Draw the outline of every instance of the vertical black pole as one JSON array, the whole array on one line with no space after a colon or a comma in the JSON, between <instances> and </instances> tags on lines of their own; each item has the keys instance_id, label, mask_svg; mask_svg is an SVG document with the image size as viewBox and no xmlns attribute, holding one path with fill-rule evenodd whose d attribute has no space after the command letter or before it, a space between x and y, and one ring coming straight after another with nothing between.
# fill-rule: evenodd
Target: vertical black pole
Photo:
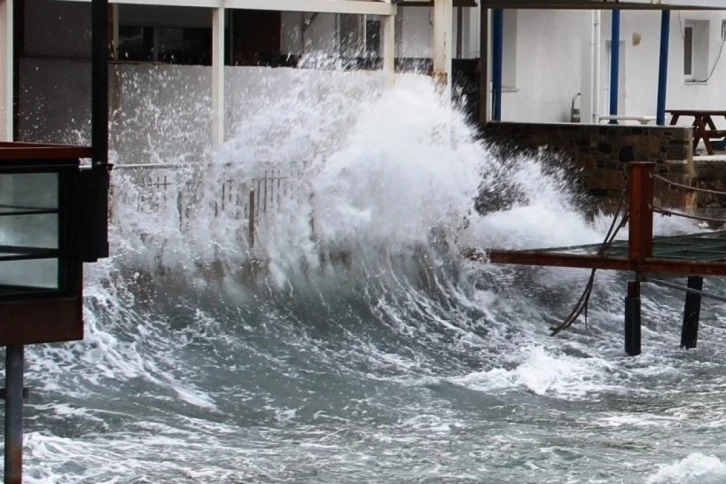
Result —
<instances>
[{"instance_id":1,"label":"vertical black pole","mask_svg":"<svg viewBox=\"0 0 726 484\"><path fill-rule=\"evenodd\" d=\"M480 76L479 83L479 123L484 126L489 120L489 92L490 88L489 69L489 57L488 53L489 47L489 12L486 0L480 0L480 42L479 46L480 52L479 72Z\"/></svg>"},{"instance_id":2,"label":"vertical black pole","mask_svg":"<svg viewBox=\"0 0 726 484\"><path fill-rule=\"evenodd\" d=\"M616 117L618 113L619 89L619 77L620 55L620 10L614 9L611 12L611 55L610 78L610 93L609 114ZM617 119L611 119L609 124L618 124Z\"/></svg>"},{"instance_id":3,"label":"vertical black pole","mask_svg":"<svg viewBox=\"0 0 726 484\"><path fill-rule=\"evenodd\" d=\"M681 341L681 348L691 349L696 348L697 343L702 295L688 292L686 292ZM687 288L702 291L703 287L703 276L688 276Z\"/></svg>"},{"instance_id":4,"label":"vertical black pole","mask_svg":"<svg viewBox=\"0 0 726 484\"><path fill-rule=\"evenodd\" d=\"M628 283L628 293L625 299L625 326L624 330L625 342L625 351L630 356L638 356L641 352L641 311L640 284L639 280Z\"/></svg>"},{"instance_id":5,"label":"vertical black pole","mask_svg":"<svg viewBox=\"0 0 726 484\"><path fill-rule=\"evenodd\" d=\"M23 438L22 422L23 418L23 393L24 349L23 345L12 345L7 347L6 352L5 412L5 419L4 480L5 484L20 484L22 480Z\"/></svg>"},{"instance_id":6,"label":"vertical black pole","mask_svg":"<svg viewBox=\"0 0 726 484\"><path fill-rule=\"evenodd\" d=\"M492 9L492 109L492 121L501 121L502 101L503 65L503 20L504 20L502 8Z\"/></svg>"},{"instance_id":7,"label":"vertical black pole","mask_svg":"<svg viewBox=\"0 0 726 484\"><path fill-rule=\"evenodd\" d=\"M666 98L667 88L668 61L669 53L670 16L670 10L664 9L661 14L660 52L659 59L659 71L657 97L657 125L665 125Z\"/></svg>"},{"instance_id":8,"label":"vertical black pole","mask_svg":"<svg viewBox=\"0 0 726 484\"><path fill-rule=\"evenodd\" d=\"M109 104L108 93L108 24L109 20L108 9L108 0L92 0L92 102L91 111L92 133L92 193L90 201L93 205L92 228L90 235L93 241L86 261L90 262L109 256L108 235L108 196L109 184L108 145L108 108Z\"/></svg>"}]
</instances>

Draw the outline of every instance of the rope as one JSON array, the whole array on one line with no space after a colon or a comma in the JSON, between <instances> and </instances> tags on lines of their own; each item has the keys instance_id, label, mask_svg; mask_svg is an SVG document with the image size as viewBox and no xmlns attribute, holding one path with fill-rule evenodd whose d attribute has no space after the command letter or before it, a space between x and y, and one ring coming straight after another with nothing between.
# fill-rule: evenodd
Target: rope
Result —
<instances>
[{"instance_id":1,"label":"rope","mask_svg":"<svg viewBox=\"0 0 726 484\"><path fill-rule=\"evenodd\" d=\"M694 220L713 223L718 224L726 224L726 219L720 219L700 216L684 214L682 213L676 212L656 206L655 205L652 209L654 213L659 213L665 216L674 216Z\"/></svg>"},{"instance_id":2,"label":"rope","mask_svg":"<svg viewBox=\"0 0 726 484\"><path fill-rule=\"evenodd\" d=\"M667 179L658 175L652 175L653 179L666 183L669 187L674 188L697 192L705 193L720 196L726 196L726 192L696 187L678 183Z\"/></svg>"},{"instance_id":3,"label":"rope","mask_svg":"<svg viewBox=\"0 0 726 484\"><path fill-rule=\"evenodd\" d=\"M572 311L562 323L556 326L550 328L552 337L572 326L579 316L584 313L585 319L585 325L587 328L587 322L589 302L594 285L594 281L596 273L596 269L592 269L587 283L584 290ZM597 255L603 255L611 245L620 229L627 223L629 212L625 212L619 224L617 224L618 218L624 207L629 185L626 177L618 207L614 215L613 220L602 244L598 250Z\"/></svg>"},{"instance_id":4,"label":"rope","mask_svg":"<svg viewBox=\"0 0 726 484\"><path fill-rule=\"evenodd\" d=\"M695 289L661 280L652 278L648 278L643 282L651 283L662 286L680 290L691 294L695 294L703 297L712 299L723 302L726 302L726 297L712 294L704 292L700 290Z\"/></svg>"}]
</instances>

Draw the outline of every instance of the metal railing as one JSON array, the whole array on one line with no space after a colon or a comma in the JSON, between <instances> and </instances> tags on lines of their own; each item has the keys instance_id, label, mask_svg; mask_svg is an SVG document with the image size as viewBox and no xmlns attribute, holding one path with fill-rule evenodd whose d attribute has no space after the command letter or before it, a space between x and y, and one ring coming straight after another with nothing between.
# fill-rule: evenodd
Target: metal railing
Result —
<instances>
[{"instance_id":1,"label":"metal railing","mask_svg":"<svg viewBox=\"0 0 726 484\"><path fill-rule=\"evenodd\" d=\"M217 193L206 193L204 169L208 169L210 165L190 164L160 164L118 165L114 169L123 173L112 181L112 198L115 202L133 206L137 212L151 214L170 209L170 204L175 204L174 208L181 228L187 227L192 219L200 215L201 210L208 209L202 216L239 221L249 247L253 248L273 222L285 203L306 195L299 176L292 176L280 169L265 170L262 175L240 182L232 178L225 178L220 185ZM112 222L117 222L113 209L110 216Z\"/></svg>"}]
</instances>

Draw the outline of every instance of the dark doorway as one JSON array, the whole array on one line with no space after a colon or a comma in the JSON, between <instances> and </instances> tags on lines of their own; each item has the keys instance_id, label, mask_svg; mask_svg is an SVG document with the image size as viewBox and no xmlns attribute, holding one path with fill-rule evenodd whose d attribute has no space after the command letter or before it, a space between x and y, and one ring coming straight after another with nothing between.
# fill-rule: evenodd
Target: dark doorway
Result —
<instances>
[{"instance_id":1,"label":"dark doorway","mask_svg":"<svg viewBox=\"0 0 726 484\"><path fill-rule=\"evenodd\" d=\"M231 19L233 43L232 54L232 65L242 66L273 65L279 61L280 55L282 18L280 12L245 10L233 10Z\"/></svg>"}]
</instances>

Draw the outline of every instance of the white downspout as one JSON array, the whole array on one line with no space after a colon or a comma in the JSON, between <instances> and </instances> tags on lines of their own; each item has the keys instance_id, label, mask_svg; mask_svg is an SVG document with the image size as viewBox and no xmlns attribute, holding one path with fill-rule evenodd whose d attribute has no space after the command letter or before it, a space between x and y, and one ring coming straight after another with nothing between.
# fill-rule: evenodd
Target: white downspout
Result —
<instances>
[{"instance_id":1,"label":"white downspout","mask_svg":"<svg viewBox=\"0 0 726 484\"><path fill-rule=\"evenodd\" d=\"M593 13L593 63L592 110L593 124L599 124L600 95L601 59L601 11L596 9Z\"/></svg>"}]
</instances>

